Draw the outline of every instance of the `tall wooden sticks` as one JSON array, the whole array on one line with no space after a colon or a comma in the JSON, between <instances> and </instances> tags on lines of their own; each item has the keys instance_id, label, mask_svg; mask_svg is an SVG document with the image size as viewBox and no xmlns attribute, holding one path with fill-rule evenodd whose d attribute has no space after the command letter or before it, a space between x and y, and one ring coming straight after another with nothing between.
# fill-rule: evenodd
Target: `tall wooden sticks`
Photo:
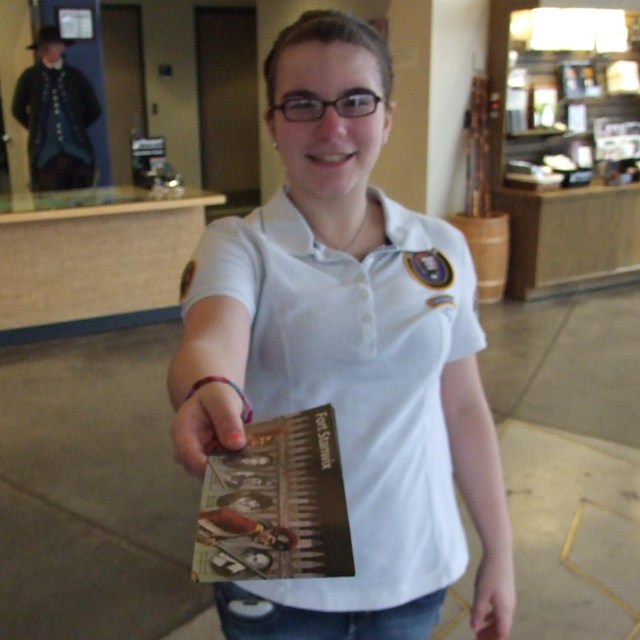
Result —
<instances>
[{"instance_id":1,"label":"tall wooden sticks","mask_svg":"<svg viewBox=\"0 0 640 640\"><path fill-rule=\"evenodd\" d=\"M473 77L469 114L469 120L467 129L466 158L467 163L466 176L465 212L469 216L487 217L491 215L490 170L490 158L488 108L488 78L484 76L477 76Z\"/></svg>"}]
</instances>

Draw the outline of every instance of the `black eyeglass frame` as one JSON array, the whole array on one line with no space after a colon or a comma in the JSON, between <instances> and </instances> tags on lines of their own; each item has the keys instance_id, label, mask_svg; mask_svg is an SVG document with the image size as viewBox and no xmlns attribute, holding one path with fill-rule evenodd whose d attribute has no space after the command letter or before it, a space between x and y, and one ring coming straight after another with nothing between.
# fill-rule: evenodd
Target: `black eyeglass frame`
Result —
<instances>
[{"instance_id":1,"label":"black eyeglass frame","mask_svg":"<svg viewBox=\"0 0 640 640\"><path fill-rule=\"evenodd\" d=\"M322 119L325 113L327 107L332 106L336 111L340 117L351 119L366 117L375 113L380 102L385 102L385 99L369 89L363 89L349 93L331 101L326 101L316 97L310 96L299 96L286 99L280 104L271 106L272 111L278 110L281 111L286 121L295 123L306 122L314 122ZM361 95L371 96L374 101L372 110L366 113L355 115L348 115L341 113L340 104L351 99L355 96L363 96ZM292 119L288 117L286 111L287 105L297 101L301 101L313 103L321 108L317 116L312 118Z\"/></svg>"}]
</instances>

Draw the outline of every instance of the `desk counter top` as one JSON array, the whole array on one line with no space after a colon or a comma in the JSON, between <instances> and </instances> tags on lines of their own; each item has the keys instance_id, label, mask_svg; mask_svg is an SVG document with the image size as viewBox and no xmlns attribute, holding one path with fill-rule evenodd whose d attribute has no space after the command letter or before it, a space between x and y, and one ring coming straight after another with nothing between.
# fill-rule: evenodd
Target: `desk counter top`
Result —
<instances>
[{"instance_id":1,"label":"desk counter top","mask_svg":"<svg viewBox=\"0 0 640 640\"><path fill-rule=\"evenodd\" d=\"M208 206L224 204L227 199L223 194L190 188L159 193L132 186L117 186L55 192L33 193L23 193L0 197L0 224L19 223L110 215L140 213L196 206Z\"/></svg>"},{"instance_id":2,"label":"desk counter top","mask_svg":"<svg viewBox=\"0 0 640 640\"><path fill-rule=\"evenodd\" d=\"M562 200L577 200L581 198L607 197L612 194L632 192L637 194L640 190L640 183L635 182L619 185L605 185L602 180L596 179L589 185L538 191L510 186L499 187L493 191L498 195L508 197L513 195L525 200L545 201Z\"/></svg>"}]
</instances>

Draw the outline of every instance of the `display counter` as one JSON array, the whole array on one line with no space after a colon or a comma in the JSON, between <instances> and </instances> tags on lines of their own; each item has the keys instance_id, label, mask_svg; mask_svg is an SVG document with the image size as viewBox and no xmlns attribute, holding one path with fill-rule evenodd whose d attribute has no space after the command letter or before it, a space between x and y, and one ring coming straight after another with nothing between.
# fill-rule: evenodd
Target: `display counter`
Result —
<instances>
[{"instance_id":1,"label":"display counter","mask_svg":"<svg viewBox=\"0 0 640 640\"><path fill-rule=\"evenodd\" d=\"M205 226L205 206L224 204L225 195L192 189L161 194L133 187L107 187L93 189L0 197L0 338L25 329L101 319L106 327L115 326L114 317L145 314L149 317L177 308L181 274Z\"/></svg>"},{"instance_id":2,"label":"display counter","mask_svg":"<svg viewBox=\"0 0 640 640\"><path fill-rule=\"evenodd\" d=\"M624 186L605 186L601 184L539 193L508 188L496 189L492 195L495 209L508 212L510 217L510 261L507 291L508 296L521 300L529 300L562 293L569 293L616 284L640 281L640 183L635 183Z\"/></svg>"}]
</instances>

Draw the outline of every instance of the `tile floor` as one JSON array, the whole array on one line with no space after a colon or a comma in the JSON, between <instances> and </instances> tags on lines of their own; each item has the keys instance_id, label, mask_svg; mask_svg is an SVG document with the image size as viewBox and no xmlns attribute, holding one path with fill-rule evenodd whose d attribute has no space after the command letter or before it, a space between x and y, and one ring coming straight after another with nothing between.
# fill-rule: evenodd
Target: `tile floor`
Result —
<instances>
[{"instance_id":1,"label":"tile floor","mask_svg":"<svg viewBox=\"0 0 640 640\"><path fill-rule=\"evenodd\" d=\"M164 390L165 365L179 338L180 326L170 323L0 349L0 386L2 393L0 464L0 638L11 640L221 640L215 614L210 608L210 587L189 584L193 515L200 487L172 463L167 432L171 412ZM640 339L640 285L527 304L511 302L482 306L481 315L491 346L479 356L486 387L499 428L516 543L519 603L513 640L640 640ZM472 583L471 572L452 588L435 640L472 638L466 622ZM470 531L471 556L477 558L477 541Z\"/></svg>"}]
</instances>

